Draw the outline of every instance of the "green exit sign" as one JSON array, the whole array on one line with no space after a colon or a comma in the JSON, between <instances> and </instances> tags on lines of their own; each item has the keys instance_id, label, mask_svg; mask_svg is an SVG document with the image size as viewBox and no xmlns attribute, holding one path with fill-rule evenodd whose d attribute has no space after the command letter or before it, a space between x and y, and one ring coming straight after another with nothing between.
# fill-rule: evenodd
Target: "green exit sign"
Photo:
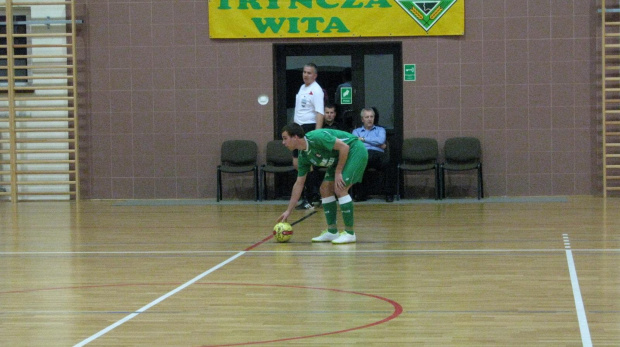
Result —
<instances>
[{"instance_id":1,"label":"green exit sign","mask_svg":"<svg viewBox=\"0 0 620 347\"><path fill-rule=\"evenodd\" d=\"M404 64L404 81L416 81L416 65L414 64Z\"/></svg>"},{"instance_id":2,"label":"green exit sign","mask_svg":"<svg viewBox=\"0 0 620 347\"><path fill-rule=\"evenodd\" d=\"M352 104L352 87L342 87L340 91L340 103L343 104Z\"/></svg>"}]
</instances>

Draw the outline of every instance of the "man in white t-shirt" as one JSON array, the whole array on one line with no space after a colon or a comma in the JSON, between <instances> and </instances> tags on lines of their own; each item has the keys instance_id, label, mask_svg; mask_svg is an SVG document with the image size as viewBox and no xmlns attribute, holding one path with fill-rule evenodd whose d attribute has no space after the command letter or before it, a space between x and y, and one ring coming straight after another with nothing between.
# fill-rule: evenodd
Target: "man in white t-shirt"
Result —
<instances>
[{"instance_id":1,"label":"man in white t-shirt","mask_svg":"<svg viewBox=\"0 0 620 347\"><path fill-rule=\"evenodd\" d=\"M313 63L309 63L303 66L302 78L304 82L300 88L296 98L294 117L294 123L301 125L305 133L313 130L322 128L324 117L324 91L316 81L318 74L317 66ZM312 202L314 198L320 199L319 189L320 183L318 173L313 171L308 174L303 199L297 208L300 209L306 209L313 208ZM293 151L294 161L294 165L297 166L297 151Z\"/></svg>"},{"instance_id":2,"label":"man in white t-shirt","mask_svg":"<svg viewBox=\"0 0 620 347\"><path fill-rule=\"evenodd\" d=\"M294 117L294 122L302 126L304 130L311 127L309 131L322 128L324 113L324 94L323 90L316 80L318 74L316 65L312 63L309 63L304 66L302 75L304 83L300 88L296 98Z\"/></svg>"}]
</instances>

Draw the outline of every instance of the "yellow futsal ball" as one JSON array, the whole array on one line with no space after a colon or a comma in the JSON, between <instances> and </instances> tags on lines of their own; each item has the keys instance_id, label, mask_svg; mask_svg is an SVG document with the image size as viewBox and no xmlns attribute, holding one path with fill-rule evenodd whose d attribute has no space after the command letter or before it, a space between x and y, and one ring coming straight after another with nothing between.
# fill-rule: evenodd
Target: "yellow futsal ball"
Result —
<instances>
[{"instance_id":1,"label":"yellow futsal ball","mask_svg":"<svg viewBox=\"0 0 620 347\"><path fill-rule=\"evenodd\" d=\"M277 242L281 243L288 242L291 238L293 234L293 230L291 225L290 224L285 222L277 223L274 227L273 234L276 241Z\"/></svg>"}]
</instances>

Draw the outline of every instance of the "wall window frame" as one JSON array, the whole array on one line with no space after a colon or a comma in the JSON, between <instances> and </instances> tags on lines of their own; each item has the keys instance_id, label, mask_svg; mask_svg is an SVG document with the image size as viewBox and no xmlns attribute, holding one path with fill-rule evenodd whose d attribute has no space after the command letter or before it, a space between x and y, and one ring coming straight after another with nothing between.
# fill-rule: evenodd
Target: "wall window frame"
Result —
<instances>
[{"instance_id":1,"label":"wall window frame","mask_svg":"<svg viewBox=\"0 0 620 347\"><path fill-rule=\"evenodd\" d=\"M30 79L22 77L28 77L32 74L28 68L20 68L21 65L25 67L30 65L30 58L31 50L29 47L30 41L30 37L13 37L13 45L18 47L13 47L13 55L14 77L21 77L14 80L15 86L26 86L30 85ZM8 86L8 47L7 26L6 7L0 7L0 86ZM27 23L30 19L31 13L30 8L21 7L12 9L13 25L13 34L26 34L30 33L30 27Z\"/></svg>"}]
</instances>

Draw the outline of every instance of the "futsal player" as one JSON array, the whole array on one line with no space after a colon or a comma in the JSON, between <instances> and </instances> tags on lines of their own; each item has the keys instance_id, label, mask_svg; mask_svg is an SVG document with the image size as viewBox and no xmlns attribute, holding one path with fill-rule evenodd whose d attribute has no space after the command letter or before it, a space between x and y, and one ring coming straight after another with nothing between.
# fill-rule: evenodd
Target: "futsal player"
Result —
<instances>
[{"instance_id":1,"label":"futsal player","mask_svg":"<svg viewBox=\"0 0 620 347\"><path fill-rule=\"evenodd\" d=\"M333 129L320 129L311 131L306 134L300 125L294 123L285 126L282 130L282 142L290 151L299 150L298 165L298 176L292 190L290 201L286 211L278 218L277 222L286 221L301 196L307 175L313 165L327 168L320 190L327 227L319 236L313 238L312 242L330 242L334 244L356 243L356 236L354 230L354 214L353 201L348 191L352 185L362 181L368 158L368 153L363 143L355 136L347 132ZM338 233L337 222L337 204L340 205L344 226L344 231Z\"/></svg>"}]
</instances>

